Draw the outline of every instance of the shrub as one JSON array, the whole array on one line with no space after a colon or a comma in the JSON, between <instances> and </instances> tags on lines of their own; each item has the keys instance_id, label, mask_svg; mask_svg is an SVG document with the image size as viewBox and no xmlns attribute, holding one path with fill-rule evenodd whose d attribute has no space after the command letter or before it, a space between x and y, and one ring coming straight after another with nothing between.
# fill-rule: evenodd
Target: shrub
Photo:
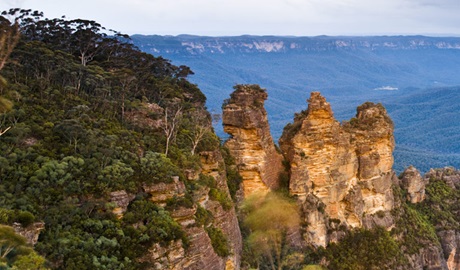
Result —
<instances>
[{"instance_id":1,"label":"shrub","mask_svg":"<svg viewBox=\"0 0 460 270\"><path fill-rule=\"evenodd\" d=\"M404 260L400 247L397 241L391 237L390 233L383 228L378 227L372 230L360 229L349 232L340 242L330 244L327 248L322 250L329 263L329 269L335 269L339 270L344 269L396 269L403 264Z\"/></svg>"},{"instance_id":2,"label":"shrub","mask_svg":"<svg viewBox=\"0 0 460 270\"><path fill-rule=\"evenodd\" d=\"M195 215L196 225L199 226L205 226L209 225L212 221L213 220L213 216L211 212L200 206L198 206Z\"/></svg>"},{"instance_id":3,"label":"shrub","mask_svg":"<svg viewBox=\"0 0 460 270\"><path fill-rule=\"evenodd\" d=\"M182 197L175 196L171 198L166 201L166 205L165 209L169 210L173 210L177 209L181 207L190 208L192 208L194 204L193 201L193 200L189 194L186 195Z\"/></svg>"},{"instance_id":4,"label":"shrub","mask_svg":"<svg viewBox=\"0 0 460 270\"><path fill-rule=\"evenodd\" d=\"M224 210L226 211L230 210L233 206L233 204L226 193L222 191L215 188L211 188L209 195L211 199L219 202Z\"/></svg>"},{"instance_id":5,"label":"shrub","mask_svg":"<svg viewBox=\"0 0 460 270\"><path fill-rule=\"evenodd\" d=\"M224 235L220 229L212 227L208 227L210 228L206 228L206 233L207 231L209 238L210 236L211 243L214 250L219 256L224 257L230 255L230 252L228 240L225 235Z\"/></svg>"},{"instance_id":6,"label":"shrub","mask_svg":"<svg viewBox=\"0 0 460 270\"><path fill-rule=\"evenodd\" d=\"M23 227L26 227L30 225L34 222L35 218L35 216L31 213L27 211L20 211L17 216L16 219Z\"/></svg>"}]
</instances>

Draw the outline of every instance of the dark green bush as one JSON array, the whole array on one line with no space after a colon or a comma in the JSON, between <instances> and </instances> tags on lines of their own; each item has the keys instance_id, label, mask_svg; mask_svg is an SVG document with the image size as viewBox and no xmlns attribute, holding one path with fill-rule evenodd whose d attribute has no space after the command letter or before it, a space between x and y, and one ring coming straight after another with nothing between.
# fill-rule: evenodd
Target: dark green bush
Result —
<instances>
[{"instance_id":1,"label":"dark green bush","mask_svg":"<svg viewBox=\"0 0 460 270\"><path fill-rule=\"evenodd\" d=\"M35 220L35 216L31 213L27 211L19 211L19 212L15 218L23 227L26 227L32 224Z\"/></svg>"},{"instance_id":2,"label":"dark green bush","mask_svg":"<svg viewBox=\"0 0 460 270\"><path fill-rule=\"evenodd\" d=\"M211 243L213 248L216 253L217 254L222 257L225 257L231 254L230 252L228 240L225 235L224 235L220 229L212 227L207 227L206 230L211 240Z\"/></svg>"},{"instance_id":3,"label":"dark green bush","mask_svg":"<svg viewBox=\"0 0 460 270\"><path fill-rule=\"evenodd\" d=\"M213 218L213 216L211 212L200 206L198 206L195 215L196 225L199 226L207 226L212 222Z\"/></svg>"},{"instance_id":4,"label":"dark green bush","mask_svg":"<svg viewBox=\"0 0 460 270\"><path fill-rule=\"evenodd\" d=\"M166 205L165 209L169 211L179 209L177 208L183 207L188 208L192 208L194 204L193 201L193 200L189 194L186 195L182 197L175 196L171 198L166 201Z\"/></svg>"},{"instance_id":5,"label":"dark green bush","mask_svg":"<svg viewBox=\"0 0 460 270\"><path fill-rule=\"evenodd\" d=\"M230 195L234 202L236 202L236 194L240 187L243 180L236 167L234 158L231 155L228 148L222 146L221 151L222 155L224 159L226 170L227 183L229 190Z\"/></svg>"},{"instance_id":6,"label":"dark green bush","mask_svg":"<svg viewBox=\"0 0 460 270\"><path fill-rule=\"evenodd\" d=\"M404 265L404 259L398 243L384 228L376 228L372 230L359 229L348 232L346 236L339 242L330 244L326 249L321 250L329 262L329 269L343 270L366 269L395 269L399 266Z\"/></svg>"},{"instance_id":7,"label":"dark green bush","mask_svg":"<svg viewBox=\"0 0 460 270\"><path fill-rule=\"evenodd\" d=\"M229 210L233 207L233 204L231 200L227 194L223 191L215 188L211 188L209 192L209 195L211 199L219 202L224 210L228 211Z\"/></svg>"}]
</instances>

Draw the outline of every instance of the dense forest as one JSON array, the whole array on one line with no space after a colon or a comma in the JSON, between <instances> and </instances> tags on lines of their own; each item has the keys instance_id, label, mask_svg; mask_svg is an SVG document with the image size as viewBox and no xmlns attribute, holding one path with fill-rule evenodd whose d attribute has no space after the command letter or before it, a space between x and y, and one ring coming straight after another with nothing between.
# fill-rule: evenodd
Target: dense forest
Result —
<instances>
[{"instance_id":1,"label":"dense forest","mask_svg":"<svg viewBox=\"0 0 460 270\"><path fill-rule=\"evenodd\" d=\"M211 126L211 116L204 107L206 98L195 85L188 82L186 77L192 73L188 67L172 65L168 60L141 52L131 44L128 36L106 29L94 21L85 20L47 19L41 12L16 9L1 14L0 21L1 102L0 131L0 222L7 225L18 223L25 227L35 222L44 222L45 226L35 247L36 253L16 248L8 253L1 253L4 267L21 263L17 256L39 258L37 253L46 258L47 267L61 269L138 269L143 267L136 259L153 243L167 244L171 240L182 239L183 246L187 246L188 240L182 229L165 208L182 205L189 206L195 204L189 194L177 201L170 201L164 208L150 201L142 187L151 183L172 182L172 176L178 176L180 181L184 181L184 172L200 166L199 151L219 149L220 143ZM116 206L109 201L111 192L124 190L135 197L122 219L112 212ZM43 266L44 260L31 260Z\"/></svg>"}]
</instances>

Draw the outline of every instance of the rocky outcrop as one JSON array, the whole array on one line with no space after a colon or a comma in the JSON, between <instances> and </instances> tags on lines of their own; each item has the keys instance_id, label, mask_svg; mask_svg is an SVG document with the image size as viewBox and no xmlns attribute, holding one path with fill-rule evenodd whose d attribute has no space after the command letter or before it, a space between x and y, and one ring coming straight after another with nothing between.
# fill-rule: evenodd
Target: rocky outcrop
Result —
<instances>
[{"instance_id":1,"label":"rocky outcrop","mask_svg":"<svg viewBox=\"0 0 460 270\"><path fill-rule=\"evenodd\" d=\"M123 215L126 211L130 202L135 198L135 195L131 195L129 194L124 190L118 190L120 191L115 191L110 193L110 202L114 203L116 206L112 211L119 219L123 217Z\"/></svg>"},{"instance_id":2,"label":"rocky outcrop","mask_svg":"<svg viewBox=\"0 0 460 270\"><path fill-rule=\"evenodd\" d=\"M140 262L147 262L153 265L150 269L160 270L161 269L179 270L186 269L192 270L211 269L225 269L227 261L216 254L213 249L210 238L203 228L195 227L188 227L186 232L190 241L190 246L185 250L181 241L175 241L171 243L166 247L156 244L151 247L140 260Z\"/></svg>"},{"instance_id":3,"label":"rocky outcrop","mask_svg":"<svg viewBox=\"0 0 460 270\"><path fill-rule=\"evenodd\" d=\"M422 177L418 170L412 166L409 166L403 173L401 179L401 187L407 191L407 200L412 203L417 203L422 202L425 198L425 187L428 182L428 179Z\"/></svg>"},{"instance_id":4,"label":"rocky outcrop","mask_svg":"<svg viewBox=\"0 0 460 270\"><path fill-rule=\"evenodd\" d=\"M460 232L455 230L444 230L437 233L437 234L441 242L442 249L444 254L444 257L446 261L447 269L452 270L456 269L460 269Z\"/></svg>"},{"instance_id":5,"label":"rocky outcrop","mask_svg":"<svg viewBox=\"0 0 460 270\"><path fill-rule=\"evenodd\" d=\"M329 241L328 230L328 219L338 220L343 225L347 227L361 227L376 223L365 218L380 212L382 217L393 208L392 179L395 173L392 171L393 159L392 153L394 148L393 125L385 110L381 104L366 103L358 107L356 117L341 125L334 117L329 103L317 92L312 92L309 101L308 109L295 116L294 123L286 126L280 141L280 147L290 166L290 193L296 196L302 206L306 221L308 225L304 237L309 242L319 246L326 246ZM390 219L383 222L388 227L392 225Z\"/></svg>"},{"instance_id":6,"label":"rocky outcrop","mask_svg":"<svg viewBox=\"0 0 460 270\"><path fill-rule=\"evenodd\" d=\"M185 250L181 241L173 241L166 247L156 244L149 249L139 261L149 263L153 265L152 269L233 269L239 269L242 249L242 239L236 213L233 207L227 210L217 201L211 199L209 195L210 187L197 185L197 187L193 192L192 196L197 204L190 208L182 207L170 210L171 215L182 227L190 241L190 246ZM216 188L231 200L227 185L225 166L220 150L200 152L202 168L194 172L190 171L188 175L203 175L211 177L215 180ZM165 206L168 199L184 197L186 193L186 187L179 177L173 177L172 183L161 183L144 186L144 191L151 195L150 199L156 203ZM221 230L228 241L230 253L227 257L220 256L214 251L211 240L205 228L207 225ZM209 224L199 225L196 221L196 216L198 205L208 211L212 216L212 220ZM190 177L187 181L199 181L194 177Z\"/></svg>"},{"instance_id":7,"label":"rocky outcrop","mask_svg":"<svg viewBox=\"0 0 460 270\"><path fill-rule=\"evenodd\" d=\"M431 169L424 177L424 181L431 184L435 184L439 186L440 182L445 184L449 187L440 191L436 189L431 190L432 194L428 194L427 196L442 196L440 201L430 198L430 207L435 209L438 211L433 213L439 220L438 224L434 224L441 246L443 254L442 258L445 265L442 269L450 269L448 270L460 269L460 232L458 228L460 221L459 217L460 213L458 206L460 202L459 200L460 196L459 192L460 186L460 171L457 170L451 167L447 167L442 169ZM438 194L441 192L445 194Z\"/></svg>"},{"instance_id":8,"label":"rocky outcrop","mask_svg":"<svg viewBox=\"0 0 460 270\"><path fill-rule=\"evenodd\" d=\"M164 183L162 182L157 184L147 185L143 187L145 192L151 195L150 200L163 206L165 206L167 200L176 197L184 197L186 190L186 188L183 182L179 180L179 176L173 176L172 179L172 183Z\"/></svg>"},{"instance_id":9,"label":"rocky outcrop","mask_svg":"<svg viewBox=\"0 0 460 270\"><path fill-rule=\"evenodd\" d=\"M459 203L460 194L457 192L460 187L460 172L451 167L447 167L442 169L432 169L422 177L416 168L410 166L401 174L399 183L402 189L406 190L406 198L408 202L421 204L420 208L428 215L431 222L430 226L435 228L437 239L428 241L420 234L422 246L415 254L406 255L410 269L439 269L452 270L460 269L460 254L458 251L460 247L460 232L457 230L460 223L458 217L460 213L457 206ZM396 218L405 218L404 215Z\"/></svg>"},{"instance_id":10,"label":"rocky outcrop","mask_svg":"<svg viewBox=\"0 0 460 270\"><path fill-rule=\"evenodd\" d=\"M158 129L163 125L163 121L162 117L164 113L164 109L156 103L142 103L140 107L137 110L127 111L124 115L127 121L136 126L143 128Z\"/></svg>"},{"instance_id":11,"label":"rocky outcrop","mask_svg":"<svg viewBox=\"0 0 460 270\"><path fill-rule=\"evenodd\" d=\"M424 177L428 180L433 179L437 179L441 180L451 187L453 189L460 190L460 171L459 171L452 167L446 167L442 169L432 169L427 173L426 173Z\"/></svg>"},{"instance_id":12,"label":"rocky outcrop","mask_svg":"<svg viewBox=\"0 0 460 270\"><path fill-rule=\"evenodd\" d=\"M205 197L208 198L200 200L200 204L206 209L211 212L214 218L212 225L221 230L229 242L231 254L228 258L222 258L226 269L239 269L242 251L242 238L236 212L234 207L226 211L219 202L209 199L209 195ZM212 176L216 181L217 188L222 191L223 191L229 201L231 201L231 197L228 188L224 161L221 153L218 149L214 151L208 151L200 153L202 168L201 173L208 176ZM217 268L201 268L204 269L219 269Z\"/></svg>"},{"instance_id":13,"label":"rocky outcrop","mask_svg":"<svg viewBox=\"0 0 460 270\"><path fill-rule=\"evenodd\" d=\"M224 131L231 136L225 143L233 157L235 157L239 172L243 179L243 188L245 196L255 192L266 192L272 188L276 188L279 184L278 180L279 174L283 171L281 154L277 152L271 135L266 112L263 106L267 98L267 94L265 90L256 85L237 85L230 98L223 107L223 121Z\"/></svg>"},{"instance_id":14,"label":"rocky outcrop","mask_svg":"<svg viewBox=\"0 0 460 270\"><path fill-rule=\"evenodd\" d=\"M406 257L408 261L409 269L418 270L423 270L427 269L431 270L458 269L456 268L447 268L447 264L443 257L442 250L438 246L432 245L428 246L420 249L418 253L407 256Z\"/></svg>"},{"instance_id":15,"label":"rocky outcrop","mask_svg":"<svg viewBox=\"0 0 460 270\"><path fill-rule=\"evenodd\" d=\"M45 229L45 223L43 222L35 222L25 227L24 227L19 223L13 223L13 228L16 233L26 238L28 244L33 245L35 245L38 241L39 236L41 231Z\"/></svg>"}]
</instances>

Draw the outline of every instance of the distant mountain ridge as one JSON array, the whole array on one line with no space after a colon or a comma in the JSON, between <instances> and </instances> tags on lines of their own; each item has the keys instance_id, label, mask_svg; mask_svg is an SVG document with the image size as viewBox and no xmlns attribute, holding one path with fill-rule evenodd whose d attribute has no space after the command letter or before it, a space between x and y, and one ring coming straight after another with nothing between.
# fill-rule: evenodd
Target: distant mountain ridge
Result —
<instances>
[{"instance_id":1,"label":"distant mountain ridge","mask_svg":"<svg viewBox=\"0 0 460 270\"><path fill-rule=\"evenodd\" d=\"M251 53L258 52L262 53L312 51L341 50L355 50L359 49L374 50L408 50L431 49L455 49L460 50L460 37L438 37L416 36L379 36L361 37L345 36L341 37L333 36L299 37L267 36L252 36L248 35L240 36L218 37L195 36L191 35L165 36L160 36L154 35L150 36L134 35L133 38L138 46L143 50L159 54L180 54L184 53L195 54Z\"/></svg>"},{"instance_id":2,"label":"distant mountain ridge","mask_svg":"<svg viewBox=\"0 0 460 270\"><path fill-rule=\"evenodd\" d=\"M212 112L220 113L223 101L228 98L235 84L257 84L266 89L269 97L265 105L268 113L271 132L276 141L281 135L284 126L292 121L294 113L306 109L306 100L312 91L320 91L330 102L336 118L341 121L350 119L356 112L352 109L367 101L383 103L395 124L395 169L400 172L411 163L425 173L431 167L460 166L459 144L455 134L460 134L460 119L457 112L460 81L460 37L392 36L347 37L339 36L296 37L264 36L208 37L187 35L173 36L149 36L133 35L133 43L143 51L172 60L175 65L188 65L196 74L189 79L198 85L207 97L207 106ZM226 136L218 124L216 130L219 136Z\"/></svg>"}]
</instances>

